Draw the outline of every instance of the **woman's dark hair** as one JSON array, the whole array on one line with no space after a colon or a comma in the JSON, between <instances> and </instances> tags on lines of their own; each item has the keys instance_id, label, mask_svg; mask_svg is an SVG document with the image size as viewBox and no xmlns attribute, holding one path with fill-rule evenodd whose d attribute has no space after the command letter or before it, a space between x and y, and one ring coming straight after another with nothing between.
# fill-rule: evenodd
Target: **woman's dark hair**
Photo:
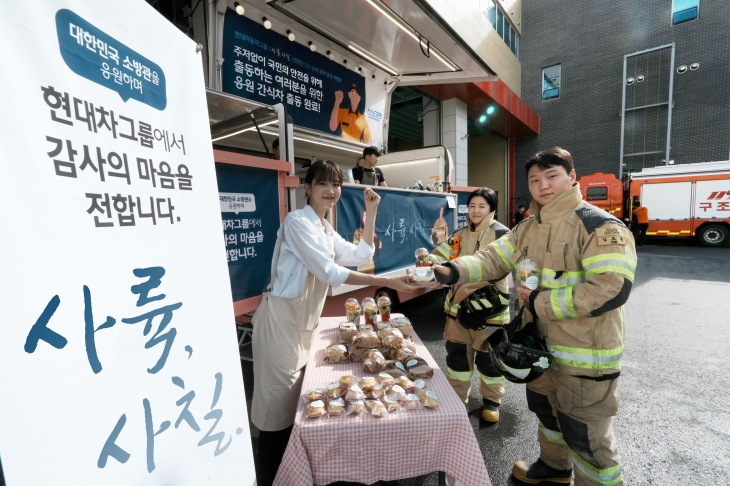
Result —
<instances>
[{"instance_id":1,"label":"woman's dark hair","mask_svg":"<svg viewBox=\"0 0 730 486\"><path fill-rule=\"evenodd\" d=\"M490 212L496 212L498 208L498 200L497 195L495 191L487 187L483 187L476 190L469 194L467 201L467 207L472 199L478 196L484 198L490 207Z\"/></svg>"},{"instance_id":2,"label":"woman's dark hair","mask_svg":"<svg viewBox=\"0 0 730 486\"><path fill-rule=\"evenodd\" d=\"M549 149L541 151L533 155L525 164L525 173L528 174L531 168L536 165L543 171L555 166L560 166L564 168L569 175L574 168L574 165L572 155L566 150L560 147L556 146Z\"/></svg>"},{"instance_id":3,"label":"woman's dark hair","mask_svg":"<svg viewBox=\"0 0 730 486\"><path fill-rule=\"evenodd\" d=\"M337 182L341 185L343 181L343 175L341 170L337 164L329 160L320 160L313 163L308 170L305 179L305 184L312 186L314 183L322 181L327 182ZM307 197L307 203L309 203L309 194Z\"/></svg>"}]
</instances>

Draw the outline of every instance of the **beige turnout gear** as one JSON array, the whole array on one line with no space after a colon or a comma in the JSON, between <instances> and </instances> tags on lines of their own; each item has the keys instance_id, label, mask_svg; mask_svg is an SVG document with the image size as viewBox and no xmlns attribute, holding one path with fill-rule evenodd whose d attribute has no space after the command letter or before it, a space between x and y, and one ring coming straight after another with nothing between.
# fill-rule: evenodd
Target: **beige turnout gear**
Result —
<instances>
[{"instance_id":1,"label":"beige turnout gear","mask_svg":"<svg viewBox=\"0 0 730 486\"><path fill-rule=\"evenodd\" d=\"M543 376L526 385L528 406L538 417L538 440L541 452L540 458L549 466L560 470L574 469L574 486L600 485L605 486L623 485L621 464L611 418L616 414L619 404L616 379L598 381L572 376L550 368Z\"/></svg>"},{"instance_id":2,"label":"beige turnout gear","mask_svg":"<svg viewBox=\"0 0 730 486\"><path fill-rule=\"evenodd\" d=\"M251 420L258 429L264 431L276 431L284 429L293 424L300 394L304 368L310 355L312 342L326 298L328 284L319 280L310 272L307 277L304 291L300 296L292 298L284 298L265 293L252 321L253 327L252 343L254 364L254 391L251 412ZM272 279L277 265L284 228L283 224L275 249L272 267Z\"/></svg>"},{"instance_id":3,"label":"beige turnout gear","mask_svg":"<svg viewBox=\"0 0 730 486\"><path fill-rule=\"evenodd\" d=\"M512 233L496 241L475 255L462 257L452 262L459 275L457 285L497 278L517 268L521 259L528 258L534 261L539 272L538 296L533 300L539 334L545 338L554 356L549 373L527 386L528 405L540 420L541 459L553 468L565 468L569 451L574 468L576 485L595 484L610 486L622 484L621 465L611 423L618 404L615 389L623 352L624 322L624 304L628 298L634 278L636 259L633 236L621 221L598 208L581 200L580 187L576 184L543 207L534 201L530 208L533 216L516 225ZM532 316L526 311L522 316L529 321Z\"/></svg>"},{"instance_id":4,"label":"beige turnout gear","mask_svg":"<svg viewBox=\"0 0 730 486\"><path fill-rule=\"evenodd\" d=\"M447 341L447 379L462 400L466 403L469 396L474 368L476 363L480 393L482 397L499 405L504 394L504 377L492 365L487 352L486 340L497 328L491 327L481 330L466 329L458 322L456 317L460 303L474 291L490 284L486 281L465 284L459 287L452 287L445 298L444 309L447 316L444 337ZM454 232L453 236L460 237L460 255L471 255L495 240L498 236L510 232L507 228L494 220L493 211L471 232L471 223L467 215L467 226ZM439 262L448 261L452 251L447 239L432 251L432 258ZM488 324L503 325L509 322L509 308L501 314L487 321ZM505 293L509 292L506 279L495 281L496 286Z\"/></svg>"}]
</instances>

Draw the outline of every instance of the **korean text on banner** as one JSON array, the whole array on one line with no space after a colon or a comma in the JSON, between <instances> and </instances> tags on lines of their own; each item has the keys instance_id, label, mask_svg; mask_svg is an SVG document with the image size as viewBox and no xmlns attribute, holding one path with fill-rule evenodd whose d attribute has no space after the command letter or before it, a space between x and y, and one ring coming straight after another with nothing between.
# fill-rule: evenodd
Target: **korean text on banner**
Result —
<instances>
[{"instance_id":1,"label":"korean text on banner","mask_svg":"<svg viewBox=\"0 0 730 486\"><path fill-rule=\"evenodd\" d=\"M374 82L317 52L289 40L284 36L272 30L268 30L253 20L238 15L230 9L226 11L223 39L223 53L222 84L224 92L270 105L285 103L296 125L339 136L345 139L369 145L380 146L382 142L383 118L387 93L381 83Z\"/></svg>"},{"instance_id":2,"label":"korean text on banner","mask_svg":"<svg viewBox=\"0 0 730 486\"><path fill-rule=\"evenodd\" d=\"M59 10L57 1L43 0L7 4L0 19L0 37L18 74L0 78L0 101L13 123L0 137L0 223L5 235L0 256L3 330L0 345L0 454L7 484L104 485L153 484L253 484L255 477L224 245L220 235L220 207L209 129L201 60L194 43L142 0L67 0Z\"/></svg>"},{"instance_id":3,"label":"korean text on banner","mask_svg":"<svg viewBox=\"0 0 730 486\"><path fill-rule=\"evenodd\" d=\"M447 196L437 193L417 192L380 189L376 192L382 197L377 212L375 234L375 255L372 264L357 267L358 271L374 274L380 274L413 266L415 262L415 249L423 247L430 251L437 245L445 241L453 231L454 209L449 208ZM342 188L342 195L337 204L337 232L348 241L359 242L368 215L365 210L362 186L356 187L348 186Z\"/></svg>"},{"instance_id":4,"label":"korean text on banner","mask_svg":"<svg viewBox=\"0 0 730 486\"><path fill-rule=\"evenodd\" d=\"M273 253L280 224L279 210L278 171L243 166L215 163L218 182L220 207L233 300L237 301L263 294L270 281Z\"/></svg>"}]
</instances>

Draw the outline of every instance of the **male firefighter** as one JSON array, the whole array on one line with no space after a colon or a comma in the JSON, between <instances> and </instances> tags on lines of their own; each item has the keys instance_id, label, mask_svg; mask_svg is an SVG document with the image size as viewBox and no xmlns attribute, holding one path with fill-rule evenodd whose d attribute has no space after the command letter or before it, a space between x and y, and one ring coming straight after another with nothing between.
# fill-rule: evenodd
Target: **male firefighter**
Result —
<instances>
[{"instance_id":1,"label":"male firefighter","mask_svg":"<svg viewBox=\"0 0 730 486\"><path fill-rule=\"evenodd\" d=\"M575 471L575 486L596 485L610 486L623 485L621 462L611 420L618 408L617 384L623 350L624 305L628 298L634 277L636 258L633 236L620 220L600 209L582 201L571 154L562 148L555 147L535 154L525 165L530 193L534 199L530 208L533 216L522 221L508 234L472 256L465 256L435 268L442 283L455 285L499 278L517 268L524 257L533 260L540 271L538 289L518 288L521 311L526 321L535 321L539 335L547 341L553 354L551 366L542 376L527 384L526 394L529 409L539 418L538 435L541 457L529 467L521 460L513 465L512 476L528 484L551 482L568 485Z\"/></svg>"}]
</instances>

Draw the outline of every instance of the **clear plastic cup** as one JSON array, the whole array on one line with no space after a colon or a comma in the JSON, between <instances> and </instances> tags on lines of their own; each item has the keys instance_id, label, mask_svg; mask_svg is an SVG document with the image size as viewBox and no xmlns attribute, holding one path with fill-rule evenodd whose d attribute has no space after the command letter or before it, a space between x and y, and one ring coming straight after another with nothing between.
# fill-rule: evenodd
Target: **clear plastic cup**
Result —
<instances>
[{"instance_id":1,"label":"clear plastic cup","mask_svg":"<svg viewBox=\"0 0 730 486\"><path fill-rule=\"evenodd\" d=\"M379 312L381 317L381 321L386 323L390 321L390 315L392 302L388 296L381 296L377 302Z\"/></svg>"},{"instance_id":2,"label":"clear plastic cup","mask_svg":"<svg viewBox=\"0 0 730 486\"><path fill-rule=\"evenodd\" d=\"M377 318L378 309L377 305L373 302L366 302L368 303L363 302L363 313L365 317L365 324L370 324L368 325L374 326Z\"/></svg>"},{"instance_id":3,"label":"clear plastic cup","mask_svg":"<svg viewBox=\"0 0 730 486\"><path fill-rule=\"evenodd\" d=\"M429 254L428 250L424 248L418 248L415 252L416 263L414 264L418 267L426 266L430 266L430 262L426 258Z\"/></svg>"},{"instance_id":4,"label":"clear plastic cup","mask_svg":"<svg viewBox=\"0 0 730 486\"><path fill-rule=\"evenodd\" d=\"M350 310L354 310L355 307L359 305L357 299L353 298L348 298L345 303L345 308L346 312L349 312Z\"/></svg>"},{"instance_id":5,"label":"clear plastic cup","mask_svg":"<svg viewBox=\"0 0 730 486\"><path fill-rule=\"evenodd\" d=\"M355 302L355 305L347 308L347 318L348 322L358 323L358 319L362 313L361 306Z\"/></svg>"},{"instance_id":6,"label":"clear plastic cup","mask_svg":"<svg viewBox=\"0 0 730 486\"><path fill-rule=\"evenodd\" d=\"M538 288L539 280L539 273L534 262L526 257L519 263L518 272L519 282L520 286L531 290L535 290Z\"/></svg>"}]
</instances>

